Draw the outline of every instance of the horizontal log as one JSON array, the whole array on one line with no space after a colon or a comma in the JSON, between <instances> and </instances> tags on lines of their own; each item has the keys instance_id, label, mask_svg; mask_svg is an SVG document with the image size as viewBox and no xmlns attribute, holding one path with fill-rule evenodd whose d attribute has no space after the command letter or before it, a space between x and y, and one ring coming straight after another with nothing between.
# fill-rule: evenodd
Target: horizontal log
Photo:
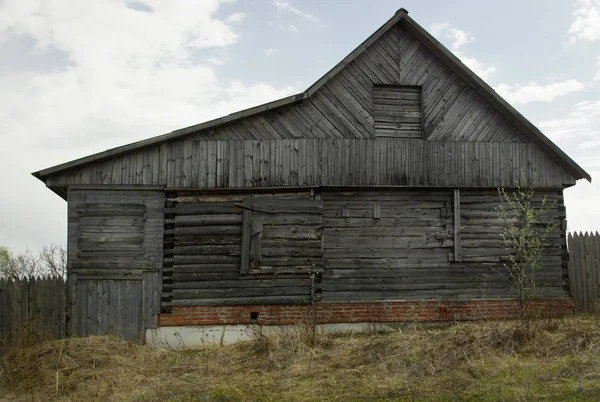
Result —
<instances>
[{"instance_id":1,"label":"horizontal log","mask_svg":"<svg viewBox=\"0 0 600 402\"><path fill-rule=\"evenodd\" d=\"M165 229L165 235L186 236L220 235L237 235L241 237L242 231L241 223L236 225L228 225L206 226L184 227L176 227L173 229Z\"/></svg>"},{"instance_id":2,"label":"horizontal log","mask_svg":"<svg viewBox=\"0 0 600 402\"><path fill-rule=\"evenodd\" d=\"M413 208L406 209L398 208L387 208L381 207L381 219L392 218L435 218L439 219L441 215L440 208L427 208L429 209ZM373 206L362 208L354 208L349 206L348 208L341 207L337 209L327 209L323 211L323 218L339 218L343 217L356 218L373 218Z\"/></svg>"},{"instance_id":3,"label":"horizontal log","mask_svg":"<svg viewBox=\"0 0 600 402\"><path fill-rule=\"evenodd\" d=\"M237 256L241 255L241 244L237 244L215 245L202 245L198 246L194 245L190 245L180 246L176 245L174 249L174 255L176 259L179 256L186 256L190 255L199 256L214 256L218 255L229 256Z\"/></svg>"},{"instance_id":4,"label":"horizontal log","mask_svg":"<svg viewBox=\"0 0 600 402\"><path fill-rule=\"evenodd\" d=\"M280 287L274 288L270 287L260 288L252 288L248 287L238 288L212 289L173 289L172 296L173 300L184 299L203 299L220 298L235 297L278 296L295 296L310 295L310 286L308 283L307 286L295 287Z\"/></svg>"},{"instance_id":5,"label":"horizontal log","mask_svg":"<svg viewBox=\"0 0 600 402\"><path fill-rule=\"evenodd\" d=\"M417 199L424 202L435 201L445 201L452 202L452 190L427 190L416 188L407 188L407 189L387 191L389 190L367 191L326 191L322 193L322 197L326 206L329 201L377 201L381 202L386 201L410 201L414 202Z\"/></svg>"},{"instance_id":6,"label":"horizontal log","mask_svg":"<svg viewBox=\"0 0 600 402\"><path fill-rule=\"evenodd\" d=\"M172 213L178 215L199 215L222 214L241 214L243 210L240 206L233 203L208 203L184 204L177 204L173 207L164 209L165 214Z\"/></svg>"},{"instance_id":7,"label":"horizontal log","mask_svg":"<svg viewBox=\"0 0 600 402\"><path fill-rule=\"evenodd\" d=\"M263 240L275 239L298 240L320 240L323 226L319 224L314 225L268 226L263 228L262 237Z\"/></svg>"},{"instance_id":8,"label":"horizontal log","mask_svg":"<svg viewBox=\"0 0 600 402\"><path fill-rule=\"evenodd\" d=\"M470 283L466 282L436 282L432 280L431 282L420 282L416 281L412 282L407 281L403 282L396 281L385 283L355 283L323 282L322 287L324 293L338 291L342 292L349 291L376 291L391 292L398 291L398 293L409 290L414 291L453 290L458 290L467 288L472 289L489 289L504 290L508 294L512 291L509 282L497 280L499 281L480 282L474 281Z\"/></svg>"},{"instance_id":9,"label":"horizontal log","mask_svg":"<svg viewBox=\"0 0 600 402\"><path fill-rule=\"evenodd\" d=\"M317 247L304 248L292 247L284 247L278 246L268 247L261 243L261 261L277 257L286 257L311 258L318 259L322 258L323 251L321 249L320 245Z\"/></svg>"},{"instance_id":10,"label":"horizontal log","mask_svg":"<svg viewBox=\"0 0 600 402\"><path fill-rule=\"evenodd\" d=\"M185 273L197 273L200 275L204 273L220 273L224 272L233 273L240 273L240 265L238 259L237 263L209 263L187 264L182 264L178 263L173 265L174 274Z\"/></svg>"},{"instance_id":11,"label":"horizontal log","mask_svg":"<svg viewBox=\"0 0 600 402\"><path fill-rule=\"evenodd\" d=\"M324 251L324 256L326 260L333 258L349 258L371 259L369 258L377 259L385 257L402 259L407 258L416 259L422 261L437 261L446 259L449 251L448 248L416 248L406 249L384 248L358 248L346 248L332 249L326 248Z\"/></svg>"},{"instance_id":12,"label":"horizontal log","mask_svg":"<svg viewBox=\"0 0 600 402\"><path fill-rule=\"evenodd\" d=\"M310 288L310 281L307 275L305 279L255 279L247 280L243 279L233 280L192 281L174 281L172 288L176 290L181 289L192 289L203 290L243 288L243 289L258 288L281 288L285 287L300 288Z\"/></svg>"},{"instance_id":13,"label":"horizontal log","mask_svg":"<svg viewBox=\"0 0 600 402\"><path fill-rule=\"evenodd\" d=\"M212 235L190 236L184 236L178 235L174 237L172 242L175 247L189 246L212 245L241 245L241 235Z\"/></svg>"},{"instance_id":14,"label":"horizontal log","mask_svg":"<svg viewBox=\"0 0 600 402\"><path fill-rule=\"evenodd\" d=\"M366 227L435 227L442 230L442 223L440 217L433 218L425 217L419 218L389 218L385 219L363 218L324 218L323 223L325 227L355 227L359 228Z\"/></svg>"},{"instance_id":15,"label":"horizontal log","mask_svg":"<svg viewBox=\"0 0 600 402\"><path fill-rule=\"evenodd\" d=\"M444 300L467 300L482 299L486 300L495 299L503 299L514 300L515 296L509 290L489 288L487 289L477 289L464 288L460 289L449 289L423 290L383 291L356 291L324 292L322 298L324 302L337 301L397 301ZM561 298L568 297L568 293L561 288L557 287L540 289L539 297L550 298Z\"/></svg>"},{"instance_id":16,"label":"horizontal log","mask_svg":"<svg viewBox=\"0 0 600 402\"><path fill-rule=\"evenodd\" d=\"M310 294L306 295L276 296L261 296L257 297L253 296L217 298L210 298L198 299L194 298L188 299L174 299L171 304L174 306L216 306L239 305L306 305L310 303Z\"/></svg>"},{"instance_id":17,"label":"horizontal log","mask_svg":"<svg viewBox=\"0 0 600 402\"><path fill-rule=\"evenodd\" d=\"M258 274L251 273L242 275L239 271L240 271L238 266L235 272L191 272L183 273L176 271L172 276L173 283L177 282L196 281L211 281L234 280L244 283L250 281L268 279L299 279L308 280L308 276L305 272L283 273L279 270L273 273L263 271Z\"/></svg>"},{"instance_id":18,"label":"horizontal log","mask_svg":"<svg viewBox=\"0 0 600 402\"><path fill-rule=\"evenodd\" d=\"M200 264L240 264L240 259L239 255L235 256L225 255L180 255L174 254L173 261L175 266L179 265Z\"/></svg>"},{"instance_id":19,"label":"horizontal log","mask_svg":"<svg viewBox=\"0 0 600 402\"><path fill-rule=\"evenodd\" d=\"M241 214L212 214L210 215L206 214L204 215L175 215L174 222L176 227L203 226L230 225L241 225L242 219Z\"/></svg>"},{"instance_id":20,"label":"horizontal log","mask_svg":"<svg viewBox=\"0 0 600 402\"><path fill-rule=\"evenodd\" d=\"M322 246L321 240L309 240L287 239L263 239L261 242L261 248L265 249L274 248L284 248L297 249L301 252L301 250L306 249L316 249L320 250Z\"/></svg>"},{"instance_id":21,"label":"horizontal log","mask_svg":"<svg viewBox=\"0 0 600 402\"><path fill-rule=\"evenodd\" d=\"M421 238L425 236L432 235L434 236L442 231L440 227L404 227L383 226L381 227L362 227L358 228L352 227L338 227L332 228L328 227L324 229L324 236L326 240L330 238L341 237L347 238L354 237L370 237L393 236L398 236L410 238L412 237Z\"/></svg>"},{"instance_id":22,"label":"horizontal log","mask_svg":"<svg viewBox=\"0 0 600 402\"><path fill-rule=\"evenodd\" d=\"M303 256L295 257L263 257L261 260L261 269L269 267L298 267L300 268L311 267L314 265L321 265L324 263L320 257L301 257Z\"/></svg>"},{"instance_id":23,"label":"horizontal log","mask_svg":"<svg viewBox=\"0 0 600 402\"><path fill-rule=\"evenodd\" d=\"M324 211L346 208L350 210L357 209L363 209L367 210L372 207L374 202L378 202L382 209L398 210L415 209L439 209L447 207L449 200L443 199L444 200L433 201L425 200L421 201L419 196L415 196L415 198L402 200L397 200L363 201L362 198L350 199L345 201L333 200L327 200L324 204Z\"/></svg>"},{"instance_id":24,"label":"horizontal log","mask_svg":"<svg viewBox=\"0 0 600 402\"><path fill-rule=\"evenodd\" d=\"M447 248L453 245L452 241L448 241L443 244L443 240L436 239L435 235L423 236L417 237L409 237L405 238L397 236L382 236L378 237L374 236L358 237L343 237L325 238L324 249L338 249L361 248L369 248L374 250L385 249L401 249L424 248L438 248L443 247Z\"/></svg>"}]
</instances>

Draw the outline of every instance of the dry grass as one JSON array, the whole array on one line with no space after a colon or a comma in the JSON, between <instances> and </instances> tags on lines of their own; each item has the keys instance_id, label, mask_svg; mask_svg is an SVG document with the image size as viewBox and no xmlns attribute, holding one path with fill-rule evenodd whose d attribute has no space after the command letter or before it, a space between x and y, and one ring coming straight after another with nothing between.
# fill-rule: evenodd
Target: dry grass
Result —
<instances>
[{"instance_id":1,"label":"dry grass","mask_svg":"<svg viewBox=\"0 0 600 402\"><path fill-rule=\"evenodd\" d=\"M515 322L493 322L457 324L442 328L412 326L393 333L307 337L303 329L285 336L257 334L256 340L229 347L212 347L201 350L170 351L128 343L112 337L97 337L56 341L6 350L0 361L0 395L7 400L116 401L216 401L413 400L600 400L600 320L596 317L575 317L562 320L538 320L527 329Z\"/></svg>"}]
</instances>

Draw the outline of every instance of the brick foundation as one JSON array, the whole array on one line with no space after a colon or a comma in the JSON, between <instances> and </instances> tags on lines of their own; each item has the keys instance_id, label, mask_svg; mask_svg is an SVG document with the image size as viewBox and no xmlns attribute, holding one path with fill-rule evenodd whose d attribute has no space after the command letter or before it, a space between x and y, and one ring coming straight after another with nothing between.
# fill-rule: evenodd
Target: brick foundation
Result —
<instances>
[{"instance_id":1,"label":"brick foundation","mask_svg":"<svg viewBox=\"0 0 600 402\"><path fill-rule=\"evenodd\" d=\"M317 322L321 324L332 323L383 322L404 322L462 320L507 319L519 317L519 302L514 300L474 300L470 301L413 301L391 302L355 302L321 303L315 305ZM266 325L294 324L302 321L304 316L311 314L311 306L301 305L241 305L239 306L213 306L173 307L172 314L160 314L160 326L223 325L256 323ZM538 299L531 302L530 311L545 317L559 317L573 313L573 300L569 298L563 299Z\"/></svg>"}]
</instances>

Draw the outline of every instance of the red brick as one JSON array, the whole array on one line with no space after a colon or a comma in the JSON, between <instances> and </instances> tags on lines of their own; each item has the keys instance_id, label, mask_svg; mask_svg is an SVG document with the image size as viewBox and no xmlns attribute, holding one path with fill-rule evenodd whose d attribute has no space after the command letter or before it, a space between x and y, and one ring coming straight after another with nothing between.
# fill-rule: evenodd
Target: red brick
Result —
<instances>
[{"instance_id":1,"label":"red brick","mask_svg":"<svg viewBox=\"0 0 600 402\"><path fill-rule=\"evenodd\" d=\"M496 300L490 301L430 301L331 303L322 303L317 306L317 322L323 323L437 321L454 319L459 320L496 319L515 318L519 311L519 303L514 300ZM265 325L284 324L294 324L302 321L303 317L310 316L314 310L309 306L283 305L258 305L254 306L214 306L174 307L172 314L160 314L160 326L201 325L243 324L255 322ZM531 311L539 311L551 316L560 316L573 313L573 299L540 299L532 302ZM250 319L250 312L259 312L258 320L254 321ZM448 317L440 317L440 311L444 307Z\"/></svg>"}]
</instances>

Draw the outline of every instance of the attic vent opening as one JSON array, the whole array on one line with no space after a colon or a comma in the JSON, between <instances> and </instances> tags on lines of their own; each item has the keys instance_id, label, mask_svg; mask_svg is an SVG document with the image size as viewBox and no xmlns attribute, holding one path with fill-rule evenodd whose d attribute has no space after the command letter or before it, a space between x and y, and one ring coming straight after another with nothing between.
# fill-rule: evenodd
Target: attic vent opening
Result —
<instances>
[{"instance_id":1,"label":"attic vent opening","mask_svg":"<svg viewBox=\"0 0 600 402\"><path fill-rule=\"evenodd\" d=\"M422 88L419 86L375 85L373 91L374 118L375 126L375 136L380 137L405 138L423 138Z\"/></svg>"}]
</instances>

